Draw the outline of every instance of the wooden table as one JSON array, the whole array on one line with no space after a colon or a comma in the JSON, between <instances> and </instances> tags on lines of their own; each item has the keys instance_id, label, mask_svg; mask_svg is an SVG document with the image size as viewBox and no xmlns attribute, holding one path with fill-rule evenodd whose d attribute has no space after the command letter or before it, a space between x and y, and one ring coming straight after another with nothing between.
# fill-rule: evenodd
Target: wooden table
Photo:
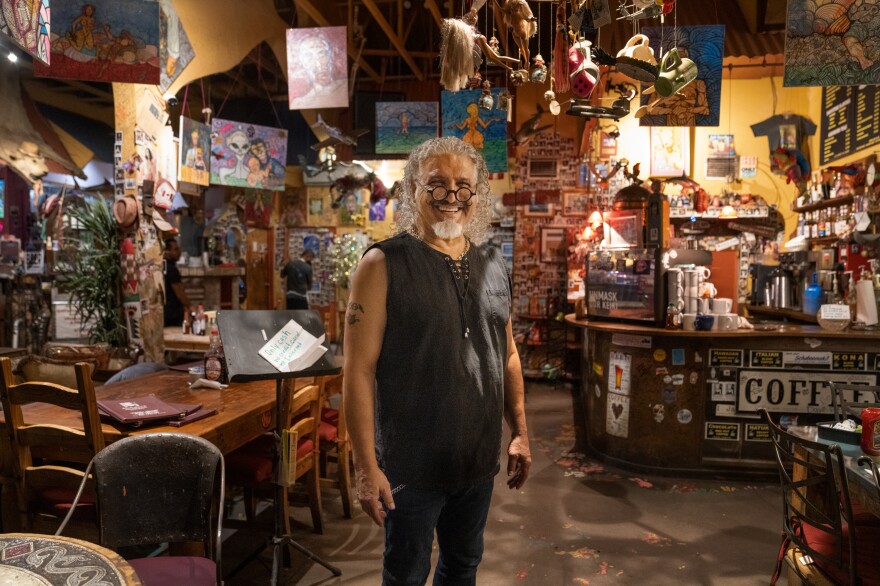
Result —
<instances>
[{"instance_id":1,"label":"wooden table","mask_svg":"<svg viewBox=\"0 0 880 586\"><path fill-rule=\"evenodd\" d=\"M166 351L191 352L204 352L208 350L210 343L210 335L203 335L183 334L180 327L174 326L172 327L165 327L163 331L164 346Z\"/></svg>"},{"instance_id":2,"label":"wooden table","mask_svg":"<svg viewBox=\"0 0 880 586\"><path fill-rule=\"evenodd\" d=\"M38 534L11 533L0 535L0 574L3 584L50 584L79 583L83 575L90 577L94 582L111 586L140 586L142 582L128 562L114 552L93 543L71 538Z\"/></svg>"},{"instance_id":3,"label":"wooden table","mask_svg":"<svg viewBox=\"0 0 880 586\"><path fill-rule=\"evenodd\" d=\"M11 357L9 358L28 355L28 350L25 348L0 347L0 356Z\"/></svg>"}]
</instances>

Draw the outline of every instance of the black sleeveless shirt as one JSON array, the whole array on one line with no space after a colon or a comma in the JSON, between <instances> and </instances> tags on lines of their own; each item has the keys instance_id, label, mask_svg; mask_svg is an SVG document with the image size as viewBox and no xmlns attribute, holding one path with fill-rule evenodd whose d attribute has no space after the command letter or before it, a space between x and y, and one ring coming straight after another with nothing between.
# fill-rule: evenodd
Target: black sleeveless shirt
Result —
<instances>
[{"instance_id":1,"label":"black sleeveless shirt","mask_svg":"<svg viewBox=\"0 0 880 586\"><path fill-rule=\"evenodd\" d=\"M466 256L470 266L468 291L462 298L447 256L409 234L404 233L373 245L384 253L387 270L387 320L376 373L376 450L378 463L394 487L401 484L418 488L454 490L475 484L498 473L504 398L504 367L508 349L506 329L511 303L510 280L498 249L471 247Z\"/></svg>"}]
</instances>

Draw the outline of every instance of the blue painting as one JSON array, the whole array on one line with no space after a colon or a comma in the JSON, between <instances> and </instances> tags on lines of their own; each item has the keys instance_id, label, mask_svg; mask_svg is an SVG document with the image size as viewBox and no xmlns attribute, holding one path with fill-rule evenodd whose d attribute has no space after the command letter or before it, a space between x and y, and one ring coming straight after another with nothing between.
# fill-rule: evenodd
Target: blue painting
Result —
<instances>
[{"instance_id":1,"label":"blue painting","mask_svg":"<svg viewBox=\"0 0 880 586\"><path fill-rule=\"evenodd\" d=\"M438 136L438 104L434 102L376 102L376 154L407 154L420 144L430 139Z\"/></svg>"},{"instance_id":2,"label":"blue painting","mask_svg":"<svg viewBox=\"0 0 880 586\"><path fill-rule=\"evenodd\" d=\"M136 0L91 0L84 2L74 0L67 2L57 2L51 4L51 66L34 61L34 76L109 82L138 83L156 85L160 80L159 53L159 3Z\"/></svg>"},{"instance_id":3,"label":"blue painting","mask_svg":"<svg viewBox=\"0 0 880 586\"><path fill-rule=\"evenodd\" d=\"M640 126L718 126L720 118L721 92L723 65L725 25L710 25L706 26L646 27L642 31L648 38L655 55L663 56L673 47L677 48L680 57L692 59L698 68L697 77L676 94L661 101L651 109L651 113L640 119ZM657 99L656 95L642 93L641 104L648 105ZM658 57L658 62L662 62L662 57Z\"/></svg>"},{"instance_id":4,"label":"blue painting","mask_svg":"<svg viewBox=\"0 0 880 586\"><path fill-rule=\"evenodd\" d=\"M455 136L472 145L481 153L487 163L488 173L499 173L508 171L507 142L507 111L494 107L490 110L485 110L479 107L477 102L482 94L481 90L462 90L457 92L441 91L442 135L447 136ZM491 89L496 106L503 88Z\"/></svg>"}]
</instances>

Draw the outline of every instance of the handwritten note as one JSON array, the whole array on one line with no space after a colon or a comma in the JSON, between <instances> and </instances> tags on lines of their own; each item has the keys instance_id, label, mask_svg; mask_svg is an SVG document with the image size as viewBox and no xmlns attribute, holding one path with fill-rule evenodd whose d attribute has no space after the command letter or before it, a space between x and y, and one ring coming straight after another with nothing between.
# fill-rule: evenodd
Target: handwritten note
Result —
<instances>
[{"instance_id":1,"label":"handwritten note","mask_svg":"<svg viewBox=\"0 0 880 586\"><path fill-rule=\"evenodd\" d=\"M327 350L322 344L326 336L316 338L292 319L272 337L257 353L282 372L293 372L306 369L316 362Z\"/></svg>"}]
</instances>

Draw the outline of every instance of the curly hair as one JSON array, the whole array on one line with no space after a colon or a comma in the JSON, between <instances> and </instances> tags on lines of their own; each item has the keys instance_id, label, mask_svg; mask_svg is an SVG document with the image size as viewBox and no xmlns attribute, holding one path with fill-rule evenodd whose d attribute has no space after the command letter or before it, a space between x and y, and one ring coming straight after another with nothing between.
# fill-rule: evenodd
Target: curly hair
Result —
<instances>
[{"instance_id":1,"label":"curly hair","mask_svg":"<svg viewBox=\"0 0 880 586\"><path fill-rule=\"evenodd\" d=\"M462 155L468 157L474 165L477 172L475 192L477 196L474 210L463 233L475 244L480 244L485 240L491 217L490 212L491 206L487 167L484 159L472 146L455 137L441 137L429 140L421 144L411 152L405 167L399 198L399 206L397 214L397 226L399 232L414 232L418 213L416 201L417 181L420 177L422 164L426 159L445 154Z\"/></svg>"}]
</instances>

